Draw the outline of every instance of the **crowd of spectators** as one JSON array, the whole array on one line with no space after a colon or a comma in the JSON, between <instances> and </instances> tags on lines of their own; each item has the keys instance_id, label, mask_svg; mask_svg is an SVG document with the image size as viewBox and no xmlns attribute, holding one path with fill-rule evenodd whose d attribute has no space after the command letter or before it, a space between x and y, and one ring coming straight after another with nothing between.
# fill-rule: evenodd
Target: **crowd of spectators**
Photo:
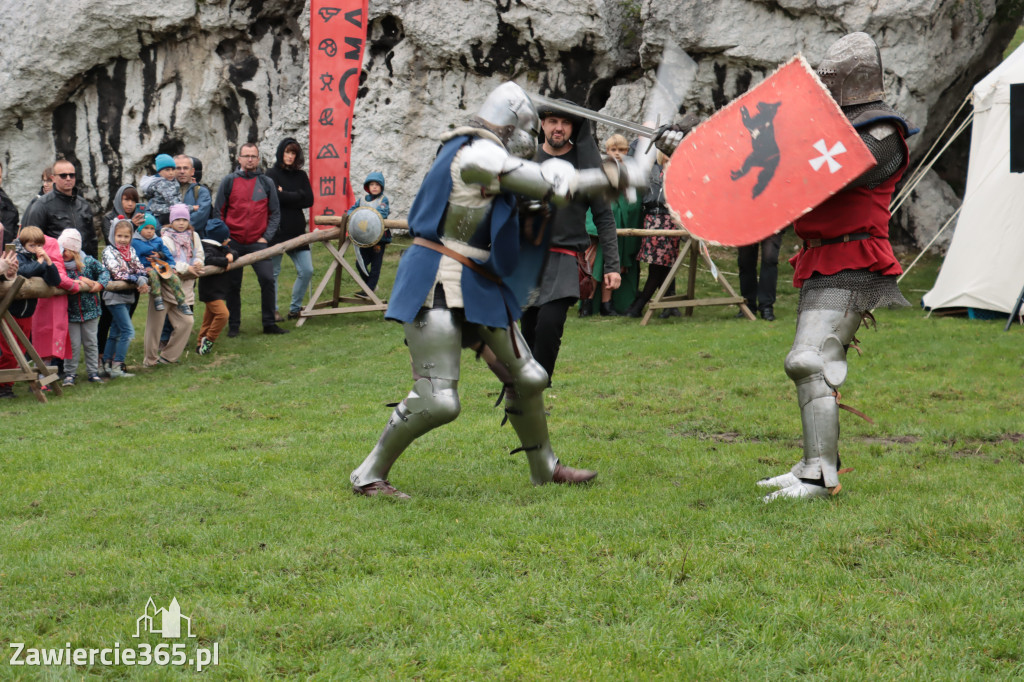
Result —
<instances>
[{"instance_id":1,"label":"crowd of spectators","mask_svg":"<svg viewBox=\"0 0 1024 682\"><path fill-rule=\"evenodd\" d=\"M58 365L64 386L132 377L126 363L128 348L135 335L133 317L142 296L146 307L142 366L177 365L192 338L196 353L209 354L225 326L230 337L240 334L242 269L219 272L242 255L254 253L308 231L308 220L303 210L312 206L313 195L299 142L290 137L281 142L273 168L263 174L259 147L249 142L240 148L235 171L223 179L214 193L202 183L202 162L186 154L154 156L153 171L134 184L122 184L110 199L110 210L95 223L92 206L82 195L75 163L62 157L43 170L39 195L30 198L22 214L2 187L3 170L0 166L0 220L4 253L0 259L0 279L40 277L48 286L64 289L67 294L17 300L8 308L45 363ZM285 335L276 301L281 255L251 263L260 284L263 334ZM298 273L290 300L288 319L297 318L314 272L308 246L288 252ZM0 334L0 370L18 367L15 355ZM205 307L197 336L193 309L198 300ZM0 384L0 398L15 397L13 384Z\"/></svg>"}]
</instances>

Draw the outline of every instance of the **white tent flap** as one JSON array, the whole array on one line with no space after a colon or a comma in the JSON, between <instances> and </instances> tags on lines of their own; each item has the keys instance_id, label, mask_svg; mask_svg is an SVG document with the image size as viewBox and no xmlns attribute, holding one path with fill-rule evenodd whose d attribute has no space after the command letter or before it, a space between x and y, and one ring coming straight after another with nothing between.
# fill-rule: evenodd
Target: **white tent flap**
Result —
<instances>
[{"instance_id":1,"label":"white tent flap","mask_svg":"<svg viewBox=\"0 0 1024 682\"><path fill-rule=\"evenodd\" d=\"M979 308L1010 313L1024 284L1024 174L1009 172L1009 85L1024 82L1024 47L1017 49L998 67L975 86L973 93L974 114L967 181L963 205L949 250L933 288L923 298L925 306L932 309L963 307Z\"/></svg>"}]
</instances>

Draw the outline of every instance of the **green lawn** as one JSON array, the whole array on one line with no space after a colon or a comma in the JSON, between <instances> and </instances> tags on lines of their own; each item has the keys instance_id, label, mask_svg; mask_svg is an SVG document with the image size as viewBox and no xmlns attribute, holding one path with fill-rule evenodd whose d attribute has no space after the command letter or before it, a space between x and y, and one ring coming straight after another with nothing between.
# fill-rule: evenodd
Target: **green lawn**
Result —
<instances>
[{"instance_id":1,"label":"green lawn","mask_svg":"<svg viewBox=\"0 0 1024 682\"><path fill-rule=\"evenodd\" d=\"M1020 27L1016 32L1010 43L1004 52L1004 59L1019 47L1024 40L1024 27Z\"/></svg>"},{"instance_id":2,"label":"green lawn","mask_svg":"<svg viewBox=\"0 0 1024 682\"><path fill-rule=\"evenodd\" d=\"M935 279L937 260L921 263L902 285L915 308L877 311L878 330L859 331L863 356L852 355L843 400L874 417L874 426L843 412L844 487L833 500L763 504L756 479L786 470L799 455L799 415L782 364L792 339L796 296L782 265L777 323L737 321L734 308L700 308L693 317L638 325L637 320L570 317L549 402L552 439L563 462L600 470L596 484L580 488L532 487L513 432L493 406L500 388L482 364L465 354L459 420L418 440L392 470L392 482L414 497L406 503L352 496L347 475L363 458L411 381L401 328L372 313L324 317L282 337L261 335L254 275L247 273L242 336L217 342L214 353L99 386L79 385L44 406L25 395L4 403L0 433L0 647L8 652L0 667L3 679L171 678L192 673L185 667L79 665L44 668L9 665L13 642L32 648L129 648L187 641L133 636L148 598L163 608L175 597L197 636L185 649L219 647L219 663L203 672L213 678L605 680L688 679L1007 679L1024 676L1024 545L1021 327L1004 334L1001 323L925 317L916 304ZM718 266L735 272L733 253L717 251ZM139 364L142 317L129 359ZM701 272L701 294L720 295ZM319 279L326 251L314 246Z\"/></svg>"}]
</instances>

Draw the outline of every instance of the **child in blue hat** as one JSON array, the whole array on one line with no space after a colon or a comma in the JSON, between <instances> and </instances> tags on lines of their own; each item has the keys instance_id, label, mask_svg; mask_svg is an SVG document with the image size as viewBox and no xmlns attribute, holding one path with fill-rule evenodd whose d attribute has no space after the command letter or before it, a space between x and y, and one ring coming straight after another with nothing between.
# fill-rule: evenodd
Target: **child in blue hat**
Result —
<instances>
[{"instance_id":1,"label":"child in blue hat","mask_svg":"<svg viewBox=\"0 0 1024 682\"><path fill-rule=\"evenodd\" d=\"M388 197L384 194L385 182L383 174L377 170L368 174L364 182L365 196L357 199L353 206L349 209L348 213L361 206L369 206L375 208L380 214L382 219L388 219L390 209ZM360 247L360 254L362 262L365 266L364 272L366 284L371 290L375 290L380 277L386 245L392 242L391 230L385 229L382 237L378 244L370 247ZM357 296L364 297L360 291Z\"/></svg>"},{"instance_id":2,"label":"child in blue hat","mask_svg":"<svg viewBox=\"0 0 1024 682\"><path fill-rule=\"evenodd\" d=\"M158 154L155 161L156 175L144 177L139 184L139 188L147 202L147 210L156 218L159 227L168 224L170 208L172 205L180 202L179 191L179 184L176 179L175 162L169 154Z\"/></svg>"}]
</instances>

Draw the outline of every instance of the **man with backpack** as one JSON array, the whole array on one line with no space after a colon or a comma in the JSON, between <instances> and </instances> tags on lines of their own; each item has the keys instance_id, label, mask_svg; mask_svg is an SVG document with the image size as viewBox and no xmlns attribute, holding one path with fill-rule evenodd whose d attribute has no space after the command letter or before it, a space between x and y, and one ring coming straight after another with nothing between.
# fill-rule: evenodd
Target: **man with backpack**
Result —
<instances>
[{"instance_id":1,"label":"man with backpack","mask_svg":"<svg viewBox=\"0 0 1024 682\"><path fill-rule=\"evenodd\" d=\"M241 256L265 249L279 228L280 210L276 187L260 170L260 154L256 143L242 144L239 156L239 169L224 178L219 187L211 220L222 220L229 229L231 247ZM258 279L261 291L261 309L264 334L284 334L288 332L275 323L275 285L272 262L267 259L250 264ZM241 292L243 269L229 271L230 279L227 303L229 313L228 336L235 337L240 333Z\"/></svg>"}]
</instances>

